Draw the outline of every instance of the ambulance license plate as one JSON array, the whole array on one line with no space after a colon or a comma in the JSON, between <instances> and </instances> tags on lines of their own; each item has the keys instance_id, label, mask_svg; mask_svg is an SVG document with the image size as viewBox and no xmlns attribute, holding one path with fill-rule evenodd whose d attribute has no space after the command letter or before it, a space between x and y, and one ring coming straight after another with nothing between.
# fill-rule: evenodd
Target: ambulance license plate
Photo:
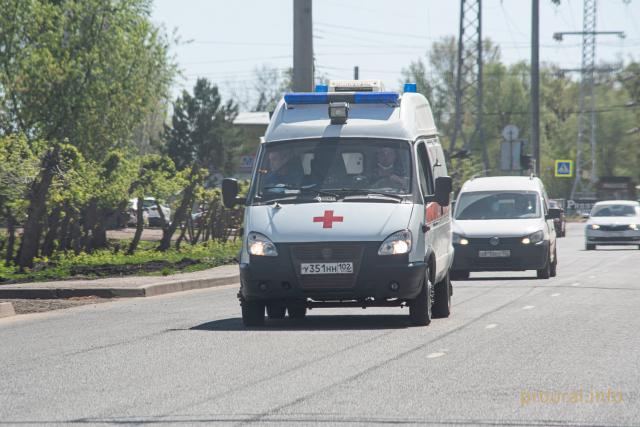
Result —
<instances>
[{"instance_id":1,"label":"ambulance license plate","mask_svg":"<svg viewBox=\"0 0 640 427\"><path fill-rule=\"evenodd\" d=\"M480 258L501 258L510 257L510 250L480 250L478 254Z\"/></svg>"},{"instance_id":2,"label":"ambulance license plate","mask_svg":"<svg viewBox=\"0 0 640 427\"><path fill-rule=\"evenodd\" d=\"M301 263L301 274L353 274L353 262L338 262L336 263Z\"/></svg>"}]
</instances>

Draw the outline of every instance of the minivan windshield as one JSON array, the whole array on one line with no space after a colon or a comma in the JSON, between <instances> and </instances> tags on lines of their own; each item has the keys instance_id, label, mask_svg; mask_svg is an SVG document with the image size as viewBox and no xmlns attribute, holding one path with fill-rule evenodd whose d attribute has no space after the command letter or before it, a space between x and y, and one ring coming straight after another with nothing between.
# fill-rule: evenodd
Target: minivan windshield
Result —
<instances>
[{"instance_id":1,"label":"minivan windshield","mask_svg":"<svg viewBox=\"0 0 640 427\"><path fill-rule=\"evenodd\" d=\"M252 203L262 203L277 199L289 198L298 200L325 197L341 198L351 195L366 195L370 193L400 199L399 195L409 194L411 190L411 147L408 142L350 138L344 139L300 141L296 140L267 144L263 146L255 178Z\"/></svg>"},{"instance_id":2,"label":"minivan windshield","mask_svg":"<svg viewBox=\"0 0 640 427\"><path fill-rule=\"evenodd\" d=\"M536 218L540 216L540 206L537 192L517 191L488 191L486 192L470 192L462 193L456 207L455 219L460 220L512 219Z\"/></svg>"}]
</instances>

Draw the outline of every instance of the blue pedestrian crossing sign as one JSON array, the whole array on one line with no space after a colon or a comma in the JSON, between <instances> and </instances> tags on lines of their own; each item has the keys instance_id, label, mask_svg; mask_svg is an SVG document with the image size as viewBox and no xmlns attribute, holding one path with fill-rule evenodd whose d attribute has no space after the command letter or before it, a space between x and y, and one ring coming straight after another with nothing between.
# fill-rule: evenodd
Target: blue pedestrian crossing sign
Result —
<instances>
[{"instance_id":1,"label":"blue pedestrian crossing sign","mask_svg":"<svg viewBox=\"0 0 640 427\"><path fill-rule=\"evenodd\" d=\"M555 177L573 177L573 160L555 160Z\"/></svg>"}]
</instances>

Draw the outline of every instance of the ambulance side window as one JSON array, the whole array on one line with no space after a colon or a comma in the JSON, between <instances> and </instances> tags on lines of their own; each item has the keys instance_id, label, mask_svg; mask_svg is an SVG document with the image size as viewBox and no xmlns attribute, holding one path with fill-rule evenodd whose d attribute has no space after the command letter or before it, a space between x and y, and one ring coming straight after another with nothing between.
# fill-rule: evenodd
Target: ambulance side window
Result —
<instances>
[{"instance_id":1,"label":"ambulance side window","mask_svg":"<svg viewBox=\"0 0 640 427\"><path fill-rule=\"evenodd\" d=\"M445 160L444 153L440 145L436 145L438 141L437 140L429 140L428 147L428 152L431 157L432 161L432 166L433 176L436 178L442 176L446 176L447 174L446 162Z\"/></svg>"},{"instance_id":2,"label":"ambulance side window","mask_svg":"<svg viewBox=\"0 0 640 427\"><path fill-rule=\"evenodd\" d=\"M426 147L424 143L419 143L417 150L418 160L419 166L418 170L420 185L423 195L429 195L434 194L433 183L432 175Z\"/></svg>"}]
</instances>

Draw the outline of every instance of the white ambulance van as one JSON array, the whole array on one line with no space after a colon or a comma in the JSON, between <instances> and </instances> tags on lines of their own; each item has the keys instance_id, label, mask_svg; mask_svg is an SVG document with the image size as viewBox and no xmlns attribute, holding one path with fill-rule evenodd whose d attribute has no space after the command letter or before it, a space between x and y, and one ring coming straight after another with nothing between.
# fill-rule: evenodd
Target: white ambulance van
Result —
<instances>
[{"instance_id":1,"label":"white ambulance van","mask_svg":"<svg viewBox=\"0 0 640 427\"><path fill-rule=\"evenodd\" d=\"M226 207L245 204L243 245L240 256L240 301L245 326L259 326L265 323L265 310L270 319L304 318L308 309L324 307L408 307L410 321L416 325L428 325L433 317L449 316L452 288L448 275L453 259L450 205L452 186L429 103L424 96L415 92L415 85L407 84L403 94L382 91L380 81L336 81L313 92L286 94L276 107L258 153L248 196L240 199L236 179L223 180L223 197Z\"/></svg>"}]
</instances>

